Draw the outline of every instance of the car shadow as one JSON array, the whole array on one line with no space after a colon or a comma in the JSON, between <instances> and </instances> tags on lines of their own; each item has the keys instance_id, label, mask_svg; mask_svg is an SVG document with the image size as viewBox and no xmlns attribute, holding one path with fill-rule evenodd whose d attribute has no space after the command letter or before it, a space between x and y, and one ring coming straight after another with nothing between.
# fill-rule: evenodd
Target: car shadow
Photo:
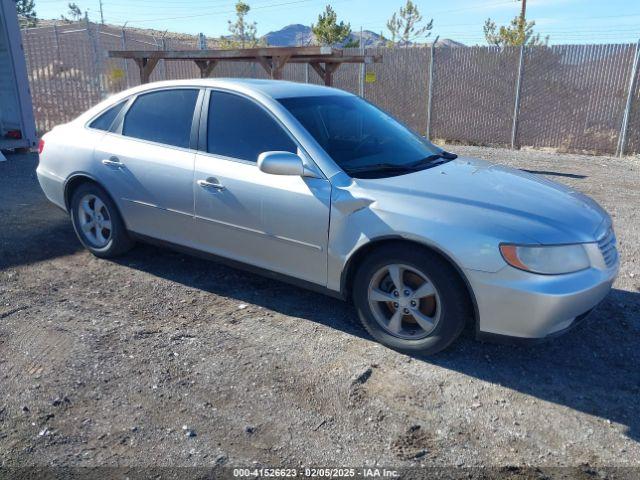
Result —
<instances>
[{"instance_id":1,"label":"car shadow","mask_svg":"<svg viewBox=\"0 0 640 480\"><path fill-rule=\"evenodd\" d=\"M0 270L38 262L62 256L70 255L82 249L81 245L75 235L67 214L48 201L40 188L35 174L38 158L36 154L26 154L20 155L12 154L7 157L9 161L0 163Z\"/></svg>"},{"instance_id":2,"label":"car shadow","mask_svg":"<svg viewBox=\"0 0 640 480\"><path fill-rule=\"evenodd\" d=\"M638 346L640 293L614 289L611 293L584 323L565 335L533 346L517 346L480 343L467 334L447 350L435 356L427 357L416 355L415 359L506 387L528 395L624 425L630 438L640 441L640 420L635 407L640 396L640 350ZM138 245L131 254L114 261L120 264L200 290L254 304L290 316L300 317L363 338L370 338L357 321L355 311L348 303L219 264L151 245Z\"/></svg>"},{"instance_id":3,"label":"car shadow","mask_svg":"<svg viewBox=\"0 0 640 480\"><path fill-rule=\"evenodd\" d=\"M42 261L73 254L83 249L74 232L69 219L64 213L60 212L60 217L46 222L31 222L16 218L7 222L0 233L0 271L9 268L36 263ZM49 207L53 214L58 213L54 207Z\"/></svg>"}]
</instances>

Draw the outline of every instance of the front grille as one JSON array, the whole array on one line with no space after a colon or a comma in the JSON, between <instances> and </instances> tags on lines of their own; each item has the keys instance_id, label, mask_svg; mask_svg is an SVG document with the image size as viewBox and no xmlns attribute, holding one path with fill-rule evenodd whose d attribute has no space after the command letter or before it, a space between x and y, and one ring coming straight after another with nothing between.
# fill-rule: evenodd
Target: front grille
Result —
<instances>
[{"instance_id":1,"label":"front grille","mask_svg":"<svg viewBox=\"0 0 640 480\"><path fill-rule=\"evenodd\" d=\"M598 245L601 252L603 256L606 266L609 268L615 265L618 257L616 246L616 238L614 233L613 228L609 228L609 229L602 238L598 240Z\"/></svg>"}]
</instances>

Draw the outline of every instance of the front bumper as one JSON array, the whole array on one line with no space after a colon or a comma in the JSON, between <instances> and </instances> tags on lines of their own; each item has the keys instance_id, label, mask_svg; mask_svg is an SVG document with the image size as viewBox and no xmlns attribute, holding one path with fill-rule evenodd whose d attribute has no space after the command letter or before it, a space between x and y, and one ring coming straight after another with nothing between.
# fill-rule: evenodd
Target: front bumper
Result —
<instances>
[{"instance_id":1,"label":"front bumper","mask_svg":"<svg viewBox=\"0 0 640 480\"><path fill-rule=\"evenodd\" d=\"M467 271L467 276L476 298L479 317L478 328L478 336L486 338L496 335L524 339L541 339L559 334L571 328L604 299L609 292L618 272L619 265L617 261L612 267L599 269L593 267L576 273L561 275L540 275L524 272L511 267L506 267L495 273L475 271Z\"/></svg>"}]
</instances>

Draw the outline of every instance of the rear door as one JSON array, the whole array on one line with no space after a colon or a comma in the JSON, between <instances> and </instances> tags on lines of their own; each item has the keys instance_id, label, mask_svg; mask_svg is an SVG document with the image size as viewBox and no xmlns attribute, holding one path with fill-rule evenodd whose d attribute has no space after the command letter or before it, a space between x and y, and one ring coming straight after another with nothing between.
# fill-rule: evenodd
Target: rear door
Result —
<instances>
[{"instance_id":1,"label":"rear door","mask_svg":"<svg viewBox=\"0 0 640 480\"><path fill-rule=\"evenodd\" d=\"M128 228L134 232L174 243L189 245L193 222L193 179L196 137L192 128L197 119L200 90L193 88L175 88L158 90L141 94L129 103L120 114L111 132L106 134L95 151L101 183L107 188L120 208Z\"/></svg>"},{"instance_id":2,"label":"rear door","mask_svg":"<svg viewBox=\"0 0 640 480\"><path fill-rule=\"evenodd\" d=\"M264 151L288 151L305 155L291 135L269 111L252 99L230 92L210 91L210 99L202 106L201 151L196 154L195 177L195 196L196 232L199 248L246 263L321 285L326 285L328 228L329 222L331 184L324 178L272 175L261 172L257 166L257 156Z\"/></svg>"}]
</instances>

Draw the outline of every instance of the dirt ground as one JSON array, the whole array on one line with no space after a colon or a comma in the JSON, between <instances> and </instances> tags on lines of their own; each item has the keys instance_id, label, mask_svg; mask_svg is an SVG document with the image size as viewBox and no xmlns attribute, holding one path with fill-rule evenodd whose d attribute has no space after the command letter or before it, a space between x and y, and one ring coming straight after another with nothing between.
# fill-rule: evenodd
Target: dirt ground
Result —
<instances>
[{"instance_id":1,"label":"dirt ground","mask_svg":"<svg viewBox=\"0 0 640 480\"><path fill-rule=\"evenodd\" d=\"M65 214L48 203L36 183L36 155L12 155L0 165L0 467L41 466L365 466L505 466L570 467L592 479L596 468L616 466L640 467L640 160L455 146L453 151L523 168L570 185L594 197L612 214L620 243L622 268L614 290L587 322L565 336L534 347L502 346L463 338L443 353L431 358L409 357L374 343L358 324L351 306L340 301L164 249L142 245L116 261L99 260L82 249Z\"/></svg>"}]
</instances>

